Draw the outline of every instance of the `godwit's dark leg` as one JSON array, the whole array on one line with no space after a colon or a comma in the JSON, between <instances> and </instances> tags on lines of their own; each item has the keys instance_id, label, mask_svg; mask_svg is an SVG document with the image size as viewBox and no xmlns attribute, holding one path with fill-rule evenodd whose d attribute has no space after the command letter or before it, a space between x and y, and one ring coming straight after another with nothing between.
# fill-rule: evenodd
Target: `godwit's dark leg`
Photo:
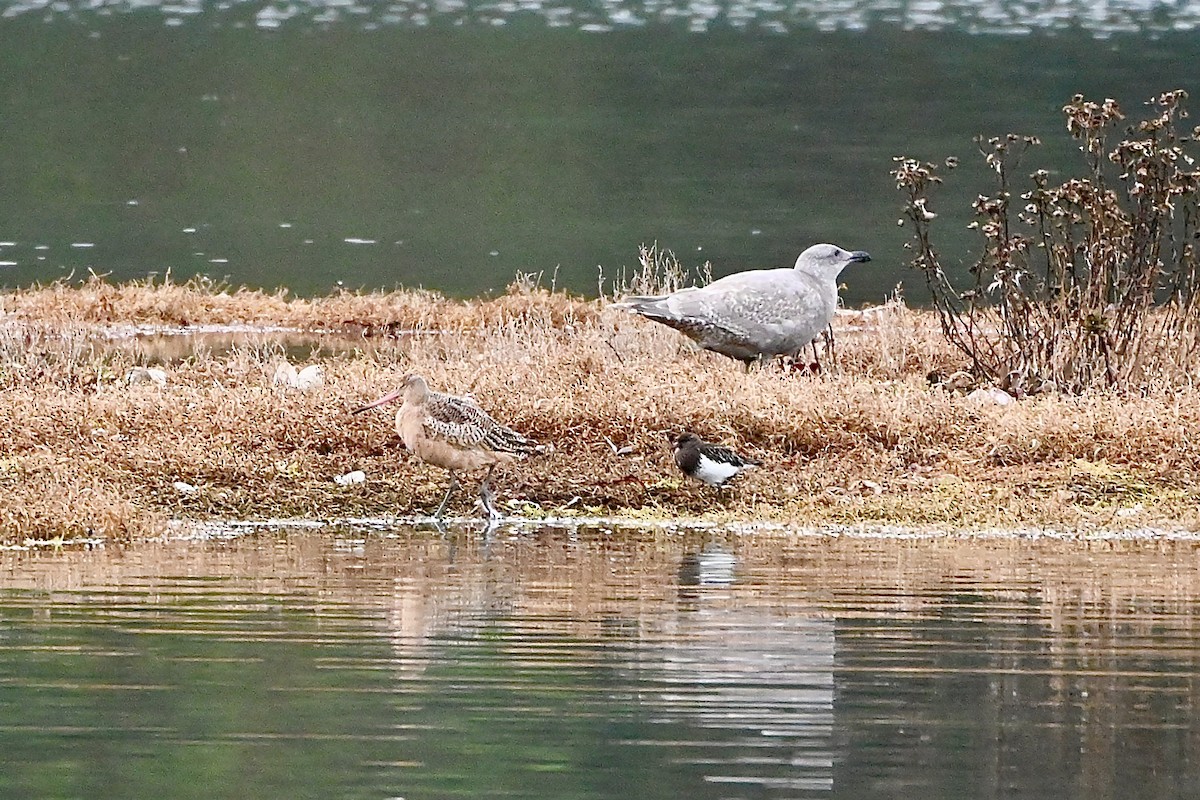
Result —
<instances>
[{"instance_id":1,"label":"godwit's dark leg","mask_svg":"<svg viewBox=\"0 0 1200 800\"><path fill-rule=\"evenodd\" d=\"M495 495L490 485L490 480L496 464L492 464L489 468L485 476L480 485L479 491L479 495L484 508L488 515L489 519L495 520L502 516L500 512L496 509L493 503Z\"/></svg>"},{"instance_id":2,"label":"godwit's dark leg","mask_svg":"<svg viewBox=\"0 0 1200 800\"><path fill-rule=\"evenodd\" d=\"M459 486L454 471L450 471L450 484L445 495L435 511L434 520L440 520L445 507L454 490Z\"/></svg>"}]
</instances>

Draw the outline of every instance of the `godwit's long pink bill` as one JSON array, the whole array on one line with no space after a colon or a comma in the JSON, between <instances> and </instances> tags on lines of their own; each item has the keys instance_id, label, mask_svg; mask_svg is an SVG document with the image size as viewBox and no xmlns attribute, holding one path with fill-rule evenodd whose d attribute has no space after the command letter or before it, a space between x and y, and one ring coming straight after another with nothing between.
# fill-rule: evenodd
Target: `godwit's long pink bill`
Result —
<instances>
[{"instance_id":1,"label":"godwit's long pink bill","mask_svg":"<svg viewBox=\"0 0 1200 800\"><path fill-rule=\"evenodd\" d=\"M400 387L378 399L356 409L352 413L357 414L380 406L396 400L403 396L406 387L402 384Z\"/></svg>"}]
</instances>

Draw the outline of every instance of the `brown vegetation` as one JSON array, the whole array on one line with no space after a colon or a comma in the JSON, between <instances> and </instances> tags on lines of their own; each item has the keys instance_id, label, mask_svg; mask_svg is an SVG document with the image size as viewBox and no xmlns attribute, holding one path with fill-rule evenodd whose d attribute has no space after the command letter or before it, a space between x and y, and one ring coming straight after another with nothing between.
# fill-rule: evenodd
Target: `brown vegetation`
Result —
<instances>
[{"instance_id":1,"label":"brown vegetation","mask_svg":"<svg viewBox=\"0 0 1200 800\"><path fill-rule=\"evenodd\" d=\"M57 285L4 294L7 321L0 335L0 422L9 432L0 448L0 538L7 541L63 535L138 536L158 531L172 517L333 517L428 512L446 488L446 475L405 456L385 412L350 417L350 410L395 386L406 372L420 372L435 389L471 394L495 417L555 449L497 473L499 499L518 515L611 514L981 527L1195 524L1200 503L1191 481L1200 464L1200 444L1194 443L1200 412L1195 391L1044 393L1004 407L927 381L929 372L951 375L964 361L942 338L936 315L892 304L838 318L836 354L820 377L802 376L773 367L747 372L735 362L698 350L673 331L588 301L520 283L498 299L462 302L416 291L297 299L201 284L113 285L95 279L78 288ZM127 385L125 375L145 358L102 339L109 326L185 321L193 324L241 321L327 330L338 321L378 331L415 328L443 333L411 337L363 336L359 345L324 360L325 384L307 394L271 385L283 348L269 344L193 354L163 365L168 383ZM687 427L766 462L721 492L685 480L671 464L667 435ZM367 474L364 484L339 486L333 478L356 468ZM461 491L450 513L471 513L472 492Z\"/></svg>"},{"instance_id":2,"label":"brown vegetation","mask_svg":"<svg viewBox=\"0 0 1200 800\"><path fill-rule=\"evenodd\" d=\"M240 324L364 334L368 336L428 331L456 331L517 321L530 313L559 325L579 319L590 320L598 313L597 305L560 293L553 293L537 287L537 276L520 276L507 296L464 301L450 300L435 292L420 290L361 292L342 291L315 299L292 297L286 290L266 291L228 285L200 277L179 284L168 279L113 283L94 275L80 283L59 282L0 296L0 313L11 320L59 326L174 326Z\"/></svg>"},{"instance_id":3,"label":"brown vegetation","mask_svg":"<svg viewBox=\"0 0 1200 800\"><path fill-rule=\"evenodd\" d=\"M1018 396L1050 389L1075 393L1097 388L1137 389L1168 382L1190 387L1199 377L1196 354L1200 348L1200 173L1196 143L1200 129L1184 130L1186 91L1176 90L1151 98L1149 116L1128 128L1119 144L1110 144L1125 116L1112 98L1098 104L1077 96L1063 108L1067 130L1084 156L1084 174L1055 185L1047 169L1033 171L1030 190L1015 196L1018 165L1038 139L1014 134L976 141L996 184L972 205L984 246L967 289L955 287L944 272L931 237L933 192L942 181L937 165L899 157L893 174L905 198L905 220L913 229L913 265L923 272L947 338L968 358L973 374L998 382ZM946 168L953 169L957 161L947 158Z\"/></svg>"}]
</instances>

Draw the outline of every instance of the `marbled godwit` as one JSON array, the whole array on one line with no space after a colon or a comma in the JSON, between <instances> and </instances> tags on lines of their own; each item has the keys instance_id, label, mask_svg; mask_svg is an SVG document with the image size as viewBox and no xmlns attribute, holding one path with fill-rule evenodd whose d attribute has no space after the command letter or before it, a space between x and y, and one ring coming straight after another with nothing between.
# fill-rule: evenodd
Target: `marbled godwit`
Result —
<instances>
[{"instance_id":1,"label":"marbled godwit","mask_svg":"<svg viewBox=\"0 0 1200 800\"><path fill-rule=\"evenodd\" d=\"M694 433L687 431L673 440L674 459L679 468L687 475L712 486L722 487L744 470L760 466L761 462L738 454L731 449L704 441Z\"/></svg>"},{"instance_id":2,"label":"marbled godwit","mask_svg":"<svg viewBox=\"0 0 1200 800\"><path fill-rule=\"evenodd\" d=\"M408 449L422 461L445 469L450 473L451 483L434 516L438 521L452 493L458 486L456 472L487 468L487 472L480 485L479 494L488 516L494 519L501 516L491 503L494 497L489 482L496 464L510 462L520 455L538 451L539 447L519 433L499 423L484 411L470 398L431 391L422 376L411 374L405 377L397 389L373 402L356 409L355 414L403 398L403 402L395 416L395 429Z\"/></svg>"},{"instance_id":3,"label":"marbled godwit","mask_svg":"<svg viewBox=\"0 0 1200 800\"><path fill-rule=\"evenodd\" d=\"M870 255L863 251L847 251L830 244L819 244L808 248L799 256L793 268L744 271L724 277L706 286L686 288L667 295L626 298L614 305L679 330L705 348L748 364L779 355L794 356L827 329L834 315L838 300L837 279L843 269L851 263L870 261Z\"/></svg>"}]
</instances>

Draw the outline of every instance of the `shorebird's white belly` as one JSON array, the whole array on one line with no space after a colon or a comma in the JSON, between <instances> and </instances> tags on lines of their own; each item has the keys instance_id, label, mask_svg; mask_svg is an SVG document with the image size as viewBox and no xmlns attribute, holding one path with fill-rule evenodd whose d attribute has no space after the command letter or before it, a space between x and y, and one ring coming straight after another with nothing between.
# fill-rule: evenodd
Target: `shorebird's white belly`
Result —
<instances>
[{"instance_id":1,"label":"shorebird's white belly","mask_svg":"<svg viewBox=\"0 0 1200 800\"><path fill-rule=\"evenodd\" d=\"M701 454L695 476L706 483L713 484L720 484L738 474L741 468L735 465L712 460Z\"/></svg>"}]
</instances>

